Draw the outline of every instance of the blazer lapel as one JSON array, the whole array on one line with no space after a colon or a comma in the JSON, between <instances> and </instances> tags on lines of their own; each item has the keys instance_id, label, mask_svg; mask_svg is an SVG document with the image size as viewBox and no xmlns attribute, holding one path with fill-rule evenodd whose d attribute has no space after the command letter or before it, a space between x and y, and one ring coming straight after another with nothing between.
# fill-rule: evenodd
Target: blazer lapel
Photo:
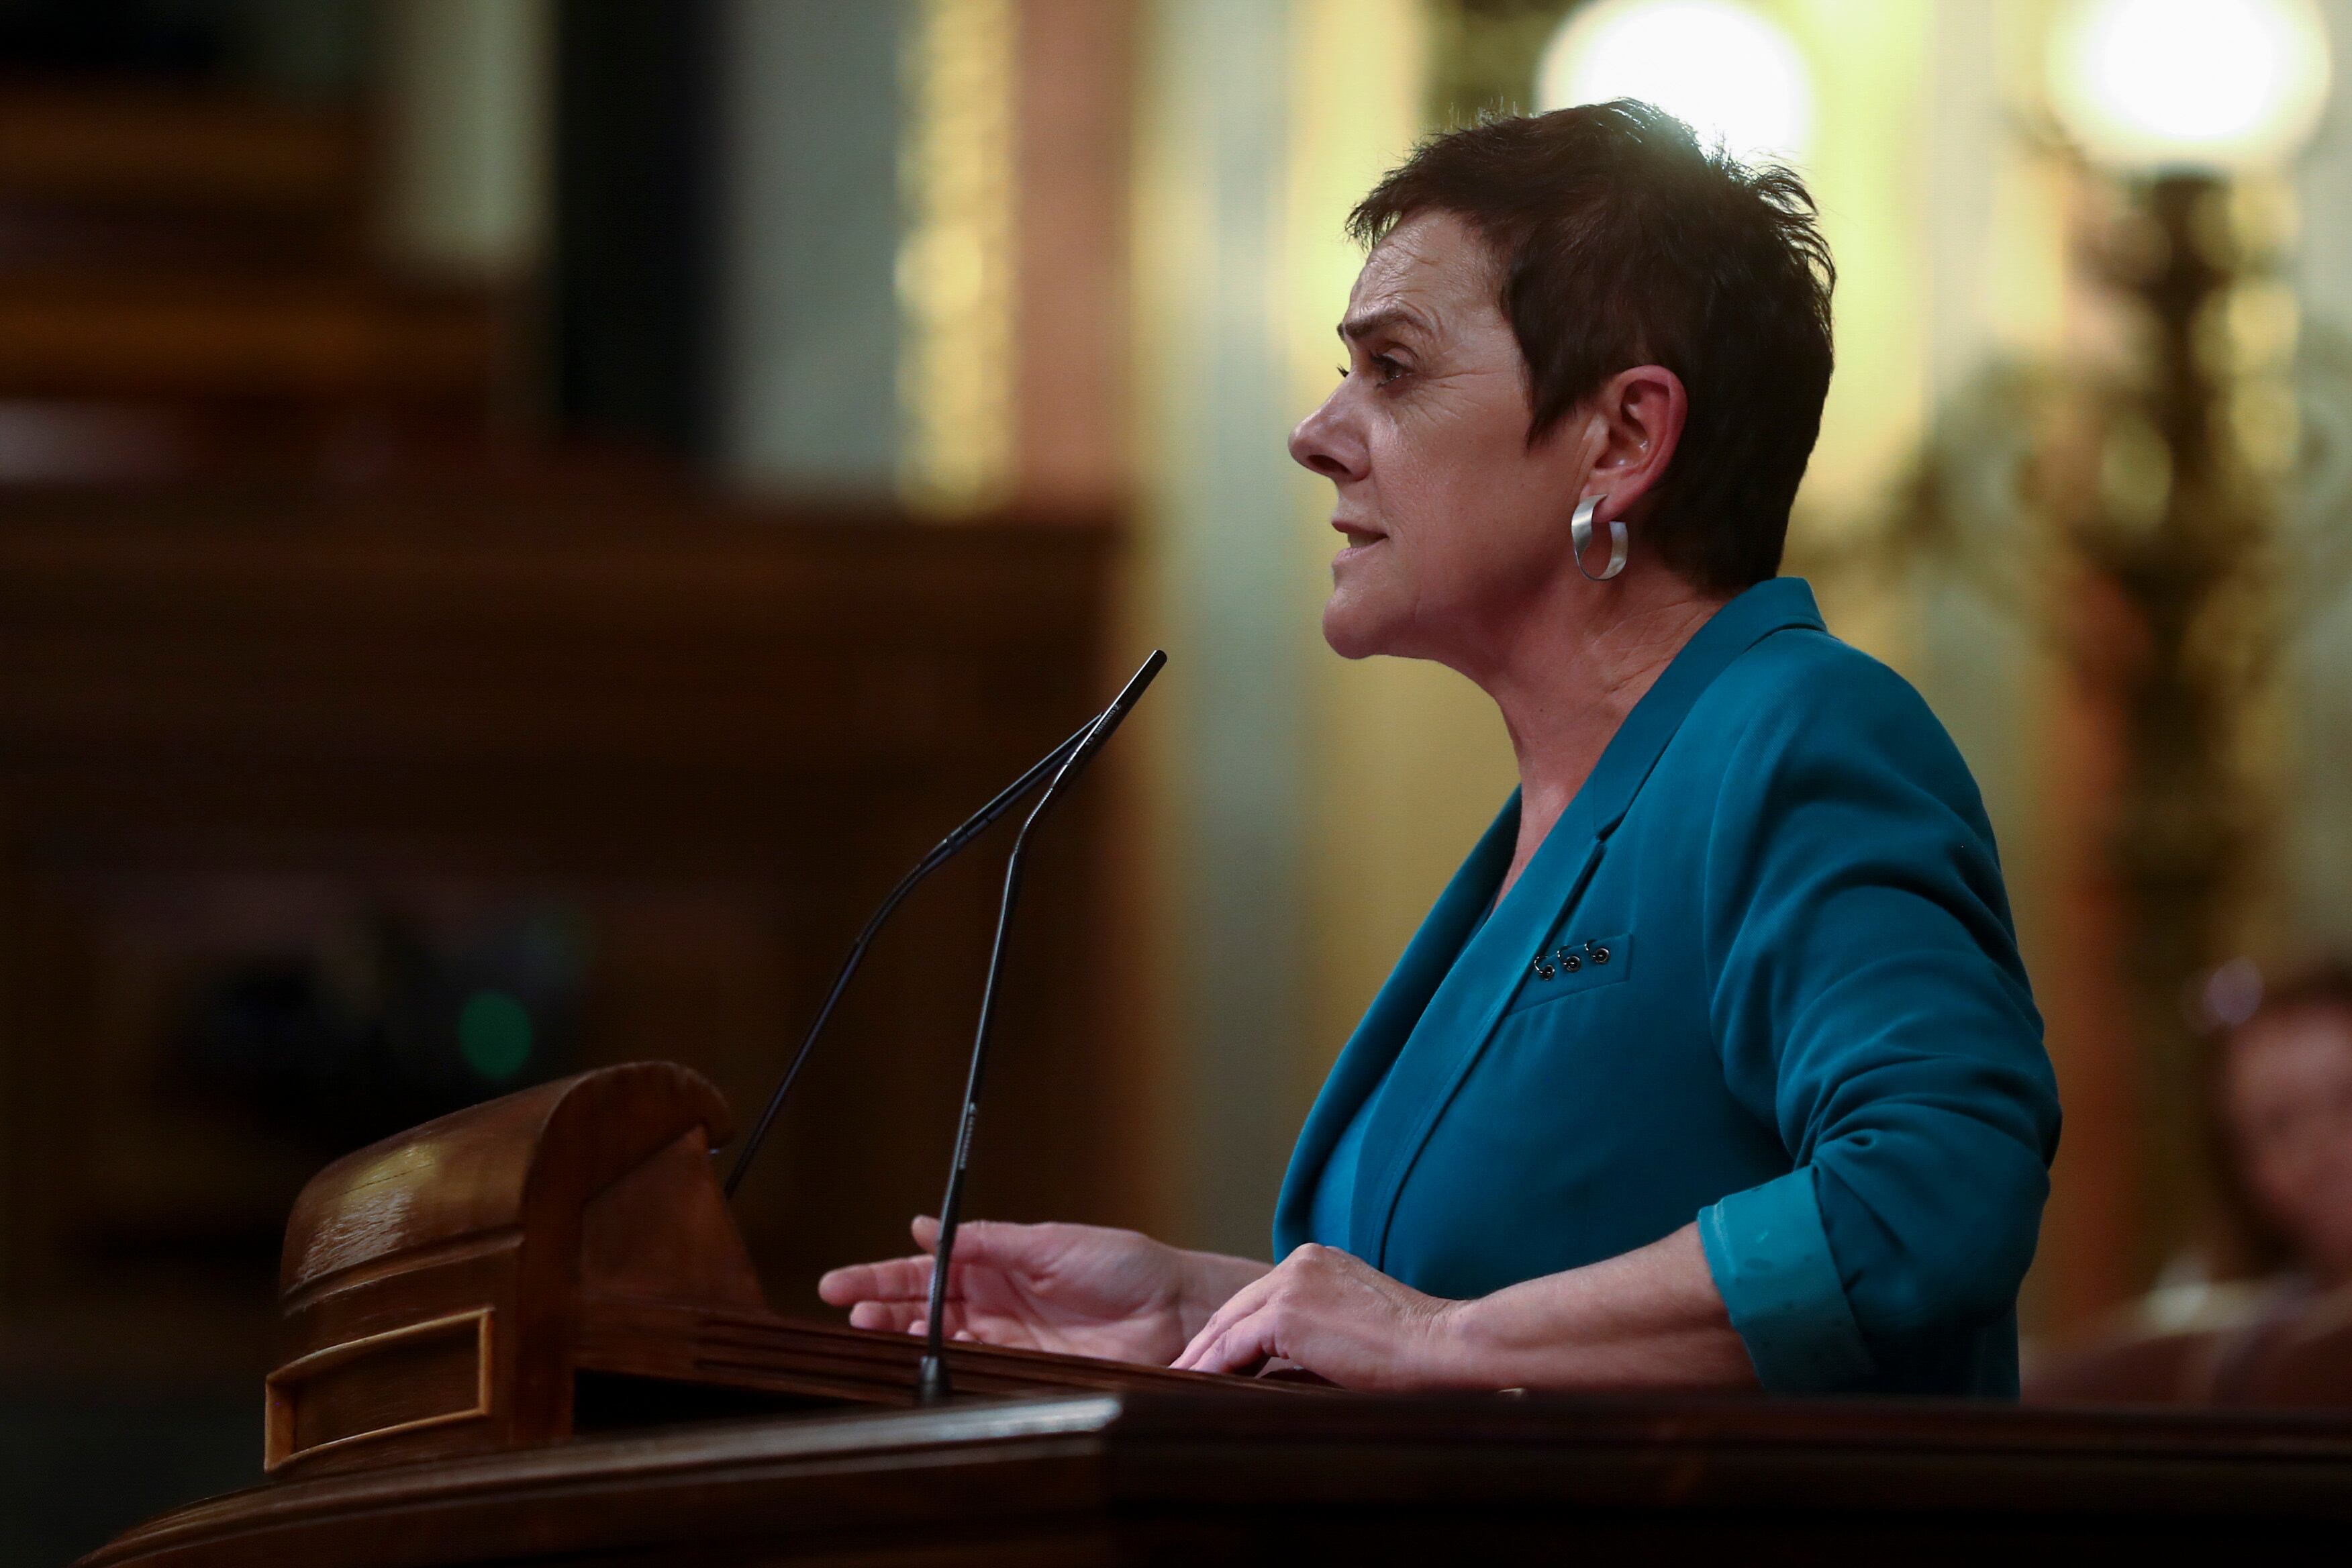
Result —
<instances>
[{"instance_id":1,"label":"blazer lapel","mask_svg":"<svg viewBox=\"0 0 2352 1568\"><path fill-rule=\"evenodd\" d=\"M1475 1061L1524 967L1550 930L1556 912L1588 882L1601 858L1601 843L1588 836L1579 839L1554 827L1522 876L1443 979L1398 1056L1364 1137L1352 1206L1349 1251L1382 1268L1388 1232L1403 1179L1454 1089Z\"/></svg>"},{"instance_id":2,"label":"blazer lapel","mask_svg":"<svg viewBox=\"0 0 2352 1568\"><path fill-rule=\"evenodd\" d=\"M1277 1200L1275 1230L1277 1258L1304 1240L1317 1187L1330 1151L1369 1096L1379 1087L1489 903L1515 849L1518 821L1518 795L1515 790L1433 907L1336 1061L1302 1128Z\"/></svg>"},{"instance_id":3,"label":"blazer lapel","mask_svg":"<svg viewBox=\"0 0 2352 1568\"><path fill-rule=\"evenodd\" d=\"M1394 1056L1388 1080L1364 1140L1352 1208L1349 1250L1386 1270L1389 1237L1401 1188L1443 1111L1483 1050L1521 974L1556 925L1580 900L1600 865L1606 843L1699 696L1738 656L1776 630L1822 626L1808 584L1787 577L1757 584L1725 605L1688 642L1623 721L1589 777L1509 893L1438 983ZM1350 1114L1377 1079L1360 1087L1348 1102ZM1331 1126L1321 1146L1325 1153L1345 1121ZM1517 830L1517 794L1506 815Z\"/></svg>"}]
</instances>

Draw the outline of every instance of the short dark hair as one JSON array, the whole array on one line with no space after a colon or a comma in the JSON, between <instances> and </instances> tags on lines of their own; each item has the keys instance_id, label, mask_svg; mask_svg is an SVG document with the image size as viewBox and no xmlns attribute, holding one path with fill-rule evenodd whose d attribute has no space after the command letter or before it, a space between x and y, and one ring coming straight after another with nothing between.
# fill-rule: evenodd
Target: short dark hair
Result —
<instances>
[{"instance_id":1,"label":"short dark hair","mask_svg":"<svg viewBox=\"0 0 2352 1568\"><path fill-rule=\"evenodd\" d=\"M1490 247L1503 274L1501 304L1528 366L1534 445L1622 369L1660 363L1683 380L1688 397L1688 419L1648 532L1667 565L1703 590L1733 591L1778 574L1792 501L1816 440L1832 365L1831 297L1835 273L1811 195L1796 174L1778 166L1747 167L1719 150L1704 149L1684 121L1643 102L1625 100L1523 117L1495 118L1427 140L1351 213L1348 231L1369 249L1411 216L1432 209L1463 217Z\"/></svg>"}]
</instances>

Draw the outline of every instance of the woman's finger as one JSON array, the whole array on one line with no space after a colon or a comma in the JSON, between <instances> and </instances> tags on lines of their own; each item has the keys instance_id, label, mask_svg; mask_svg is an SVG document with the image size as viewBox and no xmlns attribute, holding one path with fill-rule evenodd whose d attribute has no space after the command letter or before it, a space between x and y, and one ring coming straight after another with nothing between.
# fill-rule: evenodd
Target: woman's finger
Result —
<instances>
[{"instance_id":1,"label":"woman's finger","mask_svg":"<svg viewBox=\"0 0 2352 1568\"><path fill-rule=\"evenodd\" d=\"M1279 1268L1245 1286L1214 1312L1171 1365L1176 1370L1198 1370L1200 1356L1234 1324L1255 1312L1275 1289L1281 1271Z\"/></svg>"},{"instance_id":2,"label":"woman's finger","mask_svg":"<svg viewBox=\"0 0 2352 1568\"><path fill-rule=\"evenodd\" d=\"M854 1328L888 1331L905 1331L910 1324L921 1319L925 1310L921 1302L889 1302L865 1300L851 1307L849 1323Z\"/></svg>"},{"instance_id":3,"label":"woman's finger","mask_svg":"<svg viewBox=\"0 0 2352 1568\"><path fill-rule=\"evenodd\" d=\"M830 1271L821 1279L818 1289L821 1299L834 1306L848 1306L862 1300L887 1301L921 1301L929 1299L934 1259L925 1255L866 1264L848 1266ZM949 1284L950 1299L962 1299L971 1268L991 1267L984 1259L965 1258L960 1243L958 1258L951 1269Z\"/></svg>"},{"instance_id":4,"label":"woman's finger","mask_svg":"<svg viewBox=\"0 0 2352 1568\"><path fill-rule=\"evenodd\" d=\"M1254 1287L1249 1287L1217 1310L1195 1334L1177 1358L1171 1364L1173 1369L1182 1371L1194 1370L1202 1354L1223 1335L1226 1329L1250 1309L1243 1300Z\"/></svg>"},{"instance_id":5,"label":"woman's finger","mask_svg":"<svg viewBox=\"0 0 2352 1568\"><path fill-rule=\"evenodd\" d=\"M1213 1374L1253 1372L1276 1353L1270 1336L1271 1321L1265 1313L1252 1313L1232 1325L1216 1339L1206 1345L1186 1369Z\"/></svg>"},{"instance_id":6,"label":"woman's finger","mask_svg":"<svg viewBox=\"0 0 2352 1568\"><path fill-rule=\"evenodd\" d=\"M948 1310L946 1339L973 1340L977 1337L970 1331L965 1315L960 1307L951 1303ZM911 1335L921 1336L928 1334L929 1320L923 1308L916 1307L906 1315L904 1331Z\"/></svg>"},{"instance_id":7,"label":"woman's finger","mask_svg":"<svg viewBox=\"0 0 2352 1568\"><path fill-rule=\"evenodd\" d=\"M848 1266L827 1272L818 1283L820 1299L834 1306L848 1306L865 1300L882 1301L910 1300L928 1296L932 1260L928 1257L913 1257Z\"/></svg>"},{"instance_id":8,"label":"woman's finger","mask_svg":"<svg viewBox=\"0 0 2352 1568\"><path fill-rule=\"evenodd\" d=\"M1038 1275L1048 1271L1054 1260L1048 1233L1055 1227L982 1220L967 1220L959 1225L955 1251L955 1267L959 1271L968 1266L994 1268L1018 1275ZM926 1255L936 1253L939 1224L934 1216L919 1215L911 1222L910 1230L916 1242Z\"/></svg>"}]
</instances>

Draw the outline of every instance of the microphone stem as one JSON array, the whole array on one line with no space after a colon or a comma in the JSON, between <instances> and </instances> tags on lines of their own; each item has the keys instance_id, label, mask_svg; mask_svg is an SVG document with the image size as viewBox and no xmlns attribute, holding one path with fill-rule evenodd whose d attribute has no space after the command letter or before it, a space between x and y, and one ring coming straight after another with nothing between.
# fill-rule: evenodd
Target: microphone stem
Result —
<instances>
[{"instance_id":1,"label":"microphone stem","mask_svg":"<svg viewBox=\"0 0 2352 1568\"><path fill-rule=\"evenodd\" d=\"M948 1182L941 1204L929 1300L925 1352L919 1365L917 1403L929 1405L943 1401L950 1391L943 1358L948 1287L961 1206L1013 910L1020 892L1028 831L1052 800L1050 790L1025 823L1008 860L998 922L991 954Z\"/></svg>"},{"instance_id":2,"label":"microphone stem","mask_svg":"<svg viewBox=\"0 0 2352 1568\"><path fill-rule=\"evenodd\" d=\"M925 1350L918 1369L917 1403L929 1405L944 1401L951 1392L944 1358L947 1310L954 1247L1013 914L1021 888L1025 855L1033 833L1066 788L1120 723L1165 663L1165 654L1154 649L1111 705L1089 725L1039 796L1022 826L1008 858L1003 892L947 1185L940 1206L927 1310Z\"/></svg>"}]
</instances>

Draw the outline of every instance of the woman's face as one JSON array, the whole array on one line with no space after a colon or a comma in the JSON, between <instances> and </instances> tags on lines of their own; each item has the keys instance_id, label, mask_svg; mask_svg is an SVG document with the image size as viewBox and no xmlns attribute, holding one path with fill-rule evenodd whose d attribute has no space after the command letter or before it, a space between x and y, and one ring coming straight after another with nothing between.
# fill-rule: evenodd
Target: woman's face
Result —
<instances>
[{"instance_id":1,"label":"woman's face","mask_svg":"<svg viewBox=\"0 0 2352 1568\"><path fill-rule=\"evenodd\" d=\"M2228 1109L2246 1180L2253 1194L2305 1254L2305 1260L2333 1278L2352 1277L2352 1015L2340 1007L2311 1005L2262 1015L2240 1028L2231 1041L2225 1065Z\"/></svg>"},{"instance_id":2,"label":"woman's face","mask_svg":"<svg viewBox=\"0 0 2352 1568\"><path fill-rule=\"evenodd\" d=\"M1434 658L1472 673L1507 640L1518 613L1545 599L1561 571L1576 571L1567 549L1568 521L1585 485L1601 435L1578 413L1530 450L1526 440L1532 414L1523 358L1501 305L1494 261L1474 230L1456 216L1433 212L1410 217L1376 247L1360 271L1339 331L1348 356L1338 388L1291 435L1293 458L1335 482L1333 525L1348 541L1332 563L1333 588L1322 618L1326 640L1345 658L1386 654Z\"/></svg>"}]
</instances>

